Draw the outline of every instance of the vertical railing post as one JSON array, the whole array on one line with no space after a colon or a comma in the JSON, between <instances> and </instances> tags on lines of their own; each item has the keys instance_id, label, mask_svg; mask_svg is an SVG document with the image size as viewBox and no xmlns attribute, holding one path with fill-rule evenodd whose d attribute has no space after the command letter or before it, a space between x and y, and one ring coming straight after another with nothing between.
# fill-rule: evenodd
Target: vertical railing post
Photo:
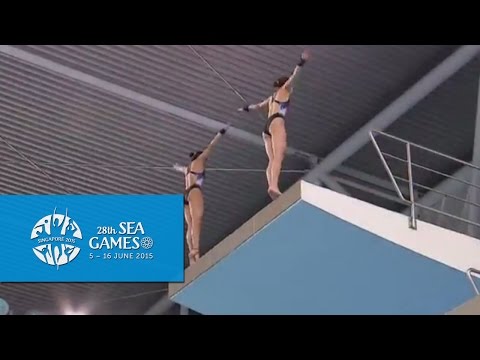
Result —
<instances>
[{"instance_id":1,"label":"vertical railing post","mask_svg":"<svg viewBox=\"0 0 480 360\"><path fill-rule=\"evenodd\" d=\"M475 269L471 268L467 270L467 276L471 283L477 295L480 295L480 292L473 278L473 274L477 275L476 276L476 277L480 277L480 271L479 271Z\"/></svg>"},{"instance_id":2,"label":"vertical railing post","mask_svg":"<svg viewBox=\"0 0 480 360\"><path fill-rule=\"evenodd\" d=\"M415 203L415 197L413 181L412 159L411 152L411 148L410 143L407 142L406 147L407 156L408 176L410 200L410 208L409 227L416 230L417 228L416 214Z\"/></svg>"},{"instance_id":3,"label":"vertical railing post","mask_svg":"<svg viewBox=\"0 0 480 360\"><path fill-rule=\"evenodd\" d=\"M446 221L446 218L440 213L438 213L437 222L441 227L443 225L444 227L448 226L448 221ZM446 211L446 207L447 197L444 195L442 198L440 207L440 211L443 213L447 212Z\"/></svg>"}]
</instances>

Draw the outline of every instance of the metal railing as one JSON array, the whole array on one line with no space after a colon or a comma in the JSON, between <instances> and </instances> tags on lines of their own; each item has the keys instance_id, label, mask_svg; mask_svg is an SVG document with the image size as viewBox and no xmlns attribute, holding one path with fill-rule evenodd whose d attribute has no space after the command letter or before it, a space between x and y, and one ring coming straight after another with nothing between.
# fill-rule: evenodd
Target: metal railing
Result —
<instances>
[{"instance_id":1,"label":"metal railing","mask_svg":"<svg viewBox=\"0 0 480 360\"><path fill-rule=\"evenodd\" d=\"M480 228L480 223L473 221L469 219L446 212L423 203L416 195L416 190L420 189L433 192L443 196L445 198L450 198L458 201L464 204L480 209L480 204L449 194L419 183L415 181L414 169L419 169L444 178L461 183L469 187L475 188L480 190L480 186L460 178L445 173L420 164L416 162L412 158L412 149L417 149L428 153L436 157L453 162L458 166L464 166L475 170L480 171L480 168L472 164L442 153L380 131L370 131L370 137L376 150L400 200L409 208L409 227L413 229L417 229L417 209L424 209ZM404 158L382 151L377 140L380 136L404 146L406 158ZM406 165L406 178L394 174L386 159L388 158L400 162ZM408 194L404 195L398 182L401 182L408 185Z\"/></svg>"},{"instance_id":2,"label":"metal railing","mask_svg":"<svg viewBox=\"0 0 480 360\"><path fill-rule=\"evenodd\" d=\"M480 271L476 269L472 268L471 268L467 270L467 276L471 283L477 295L480 295L480 292L473 278L474 277L479 278L480 280Z\"/></svg>"}]
</instances>

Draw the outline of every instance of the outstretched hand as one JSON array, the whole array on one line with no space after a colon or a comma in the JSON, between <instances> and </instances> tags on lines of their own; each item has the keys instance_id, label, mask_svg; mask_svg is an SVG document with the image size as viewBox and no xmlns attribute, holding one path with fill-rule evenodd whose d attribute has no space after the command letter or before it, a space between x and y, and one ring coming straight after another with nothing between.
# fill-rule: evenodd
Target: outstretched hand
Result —
<instances>
[{"instance_id":1,"label":"outstretched hand","mask_svg":"<svg viewBox=\"0 0 480 360\"><path fill-rule=\"evenodd\" d=\"M181 172L183 173L185 169L185 167L180 165L177 163L176 162L173 166L173 167L176 171Z\"/></svg>"},{"instance_id":2,"label":"outstretched hand","mask_svg":"<svg viewBox=\"0 0 480 360\"><path fill-rule=\"evenodd\" d=\"M222 135L224 135L230 127L230 124L229 124L224 128L219 131L219 133Z\"/></svg>"},{"instance_id":3,"label":"outstretched hand","mask_svg":"<svg viewBox=\"0 0 480 360\"><path fill-rule=\"evenodd\" d=\"M301 59L306 61L310 59L310 52L307 48L306 50L304 50L301 56Z\"/></svg>"},{"instance_id":4,"label":"outstretched hand","mask_svg":"<svg viewBox=\"0 0 480 360\"><path fill-rule=\"evenodd\" d=\"M249 111L249 107L250 106L246 105L244 107L236 109L238 110L236 111L243 112L247 112Z\"/></svg>"}]
</instances>

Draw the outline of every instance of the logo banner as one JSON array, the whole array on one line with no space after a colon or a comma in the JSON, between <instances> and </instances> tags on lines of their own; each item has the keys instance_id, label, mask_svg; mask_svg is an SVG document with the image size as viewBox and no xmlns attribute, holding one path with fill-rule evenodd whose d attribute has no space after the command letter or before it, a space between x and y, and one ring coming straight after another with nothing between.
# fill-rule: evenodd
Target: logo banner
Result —
<instances>
[{"instance_id":1,"label":"logo banner","mask_svg":"<svg viewBox=\"0 0 480 360\"><path fill-rule=\"evenodd\" d=\"M2 236L0 243L0 282L182 282L184 278L184 242L183 197L178 195L6 195L0 197L1 214L0 221Z\"/></svg>"}]
</instances>

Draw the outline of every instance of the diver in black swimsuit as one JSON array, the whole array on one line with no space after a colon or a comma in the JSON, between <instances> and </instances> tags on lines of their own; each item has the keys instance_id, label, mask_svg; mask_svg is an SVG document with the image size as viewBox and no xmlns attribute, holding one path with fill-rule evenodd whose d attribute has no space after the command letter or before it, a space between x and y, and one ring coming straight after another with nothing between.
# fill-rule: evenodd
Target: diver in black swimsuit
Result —
<instances>
[{"instance_id":1,"label":"diver in black swimsuit","mask_svg":"<svg viewBox=\"0 0 480 360\"><path fill-rule=\"evenodd\" d=\"M197 261L200 256L199 248L201 231L203 221L204 209L204 201L202 188L204 184L206 173L205 169L206 163L214 147L227 130L222 128L204 150L190 153L190 163L188 167L183 167L175 164L173 168L184 174L185 178L184 207L184 211L185 219L187 224L186 239L189 251L189 260L191 264Z\"/></svg>"},{"instance_id":2,"label":"diver in black swimsuit","mask_svg":"<svg viewBox=\"0 0 480 360\"><path fill-rule=\"evenodd\" d=\"M292 75L288 77L282 77L274 82L274 94L265 100L255 105L249 105L237 110L246 111L268 108L268 118L263 131L263 136L265 147L269 162L266 171L268 186L268 194L274 199L281 195L279 188L279 178L286 149L287 149L287 135L285 127L285 119L290 103L290 97L293 91L293 84L302 67L309 58L309 53L304 51L299 62L295 68Z\"/></svg>"}]
</instances>

